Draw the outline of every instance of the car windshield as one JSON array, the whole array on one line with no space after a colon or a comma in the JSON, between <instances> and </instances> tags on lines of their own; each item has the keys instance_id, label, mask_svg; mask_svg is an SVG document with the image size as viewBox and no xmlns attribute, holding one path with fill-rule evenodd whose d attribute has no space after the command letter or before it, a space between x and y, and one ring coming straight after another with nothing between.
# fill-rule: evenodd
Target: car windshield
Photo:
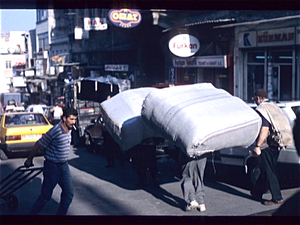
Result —
<instances>
[{"instance_id":1,"label":"car windshield","mask_svg":"<svg viewBox=\"0 0 300 225\"><path fill-rule=\"evenodd\" d=\"M48 124L44 117L40 114L31 113L29 114L18 114L6 115L5 120L5 127L19 126L30 125L46 125Z\"/></svg>"}]
</instances>

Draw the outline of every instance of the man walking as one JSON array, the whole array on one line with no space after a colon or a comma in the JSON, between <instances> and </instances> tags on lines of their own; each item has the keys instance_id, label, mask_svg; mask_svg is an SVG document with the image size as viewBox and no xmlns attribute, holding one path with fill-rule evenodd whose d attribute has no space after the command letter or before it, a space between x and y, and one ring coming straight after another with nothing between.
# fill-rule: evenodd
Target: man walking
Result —
<instances>
[{"instance_id":1,"label":"man walking","mask_svg":"<svg viewBox=\"0 0 300 225\"><path fill-rule=\"evenodd\" d=\"M39 149L44 149L44 157L45 157L43 173L44 179L42 184L41 193L34 205L29 214L33 215L37 215L48 201L50 200L53 190L58 183L62 190L60 204L56 215L65 215L67 212L73 198L73 188L72 179L68 163L68 158L70 149L71 137L71 131L76 122L77 116L78 115L76 109L72 108L64 108L61 122L53 127L41 138L35 144L32 151L28 157L24 164L27 167L33 166L33 158Z\"/></svg>"},{"instance_id":2,"label":"man walking","mask_svg":"<svg viewBox=\"0 0 300 225\"><path fill-rule=\"evenodd\" d=\"M268 187L269 188L273 199L262 202L265 205L278 205L283 204L284 201L282 197L280 187L276 173L275 169L281 149L277 146L271 145L270 141L267 141L272 133L272 122L270 122L269 118L266 118L266 114L263 115L263 110L267 111L260 106L265 105L265 107L268 111L268 104L272 104L268 99L268 93L263 89L258 89L255 93L255 101L258 106L256 110L262 118L262 126L260 132L256 141L256 145L253 150L254 154L258 155L260 164L259 167L261 172L259 177L251 191L251 195L255 200L262 201L262 196ZM270 111L267 113L276 113L276 111ZM274 103L274 105L280 110Z\"/></svg>"},{"instance_id":3,"label":"man walking","mask_svg":"<svg viewBox=\"0 0 300 225\"><path fill-rule=\"evenodd\" d=\"M180 162L182 166L182 180L181 187L184 198L187 204L184 211L198 210L202 212L206 211L204 200L205 193L204 186L204 172L206 164L207 158L206 153L198 157L192 158L188 156L180 150Z\"/></svg>"}]
</instances>

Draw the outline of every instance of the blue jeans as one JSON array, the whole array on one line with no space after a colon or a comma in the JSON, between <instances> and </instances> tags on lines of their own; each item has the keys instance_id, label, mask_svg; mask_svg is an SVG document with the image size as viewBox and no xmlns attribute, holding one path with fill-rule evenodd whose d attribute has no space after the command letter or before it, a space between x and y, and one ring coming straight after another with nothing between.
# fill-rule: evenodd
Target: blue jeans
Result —
<instances>
[{"instance_id":1,"label":"blue jeans","mask_svg":"<svg viewBox=\"0 0 300 225\"><path fill-rule=\"evenodd\" d=\"M66 215L66 214L71 203L73 198L73 189L72 178L69 167L68 162L62 163L54 163L48 160L44 160L44 167L43 172L44 178L41 190L41 194L36 201L33 207L29 213L31 215L37 215L48 201L50 200L54 189L58 183L62 190L61 197L59 208L56 214L59 215Z\"/></svg>"}]
</instances>

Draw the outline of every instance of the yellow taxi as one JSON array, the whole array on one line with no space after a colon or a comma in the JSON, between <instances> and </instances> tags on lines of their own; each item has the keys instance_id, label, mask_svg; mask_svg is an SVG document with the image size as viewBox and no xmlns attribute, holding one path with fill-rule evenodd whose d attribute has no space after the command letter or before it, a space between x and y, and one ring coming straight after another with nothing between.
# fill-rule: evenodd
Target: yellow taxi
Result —
<instances>
[{"instance_id":1,"label":"yellow taxi","mask_svg":"<svg viewBox=\"0 0 300 225\"><path fill-rule=\"evenodd\" d=\"M0 159L4 160L8 158L6 157L11 157L19 155L26 157L32 149L36 141L44 135L52 126L45 116L41 113L25 112L10 112L8 113L4 113L0 115Z\"/></svg>"}]
</instances>

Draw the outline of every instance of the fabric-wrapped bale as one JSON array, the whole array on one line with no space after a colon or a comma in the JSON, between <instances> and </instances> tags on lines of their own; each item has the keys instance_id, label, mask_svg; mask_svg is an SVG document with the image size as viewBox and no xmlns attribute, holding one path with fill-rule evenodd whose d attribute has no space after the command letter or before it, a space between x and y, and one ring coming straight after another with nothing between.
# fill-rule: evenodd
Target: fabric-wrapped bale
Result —
<instances>
[{"instance_id":1,"label":"fabric-wrapped bale","mask_svg":"<svg viewBox=\"0 0 300 225\"><path fill-rule=\"evenodd\" d=\"M145 97L142 108L142 117L150 127L163 137L172 141L186 153L189 157L199 156L204 153L231 147L245 147L251 145L255 140L259 132L261 125L261 119L259 115L245 103L240 99L231 95L224 90L215 88L212 84L205 83L200 84L186 85L154 90Z\"/></svg>"},{"instance_id":2,"label":"fabric-wrapped bale","mask_svg":"<svg viewBox=\"0 0 300 225\"><path fill-rule=\"evenodd\" d=\"M100 106L104 122L107 129L113 138L120 146L123 151L125 151L141 143L145 139L151 137L156 137L155 132L145 123L141 117L141 113L142 105L144 99L146 95L156 88L138 88L136 89L127 90L101 103Z\"/></svg>"}]
</instances>

